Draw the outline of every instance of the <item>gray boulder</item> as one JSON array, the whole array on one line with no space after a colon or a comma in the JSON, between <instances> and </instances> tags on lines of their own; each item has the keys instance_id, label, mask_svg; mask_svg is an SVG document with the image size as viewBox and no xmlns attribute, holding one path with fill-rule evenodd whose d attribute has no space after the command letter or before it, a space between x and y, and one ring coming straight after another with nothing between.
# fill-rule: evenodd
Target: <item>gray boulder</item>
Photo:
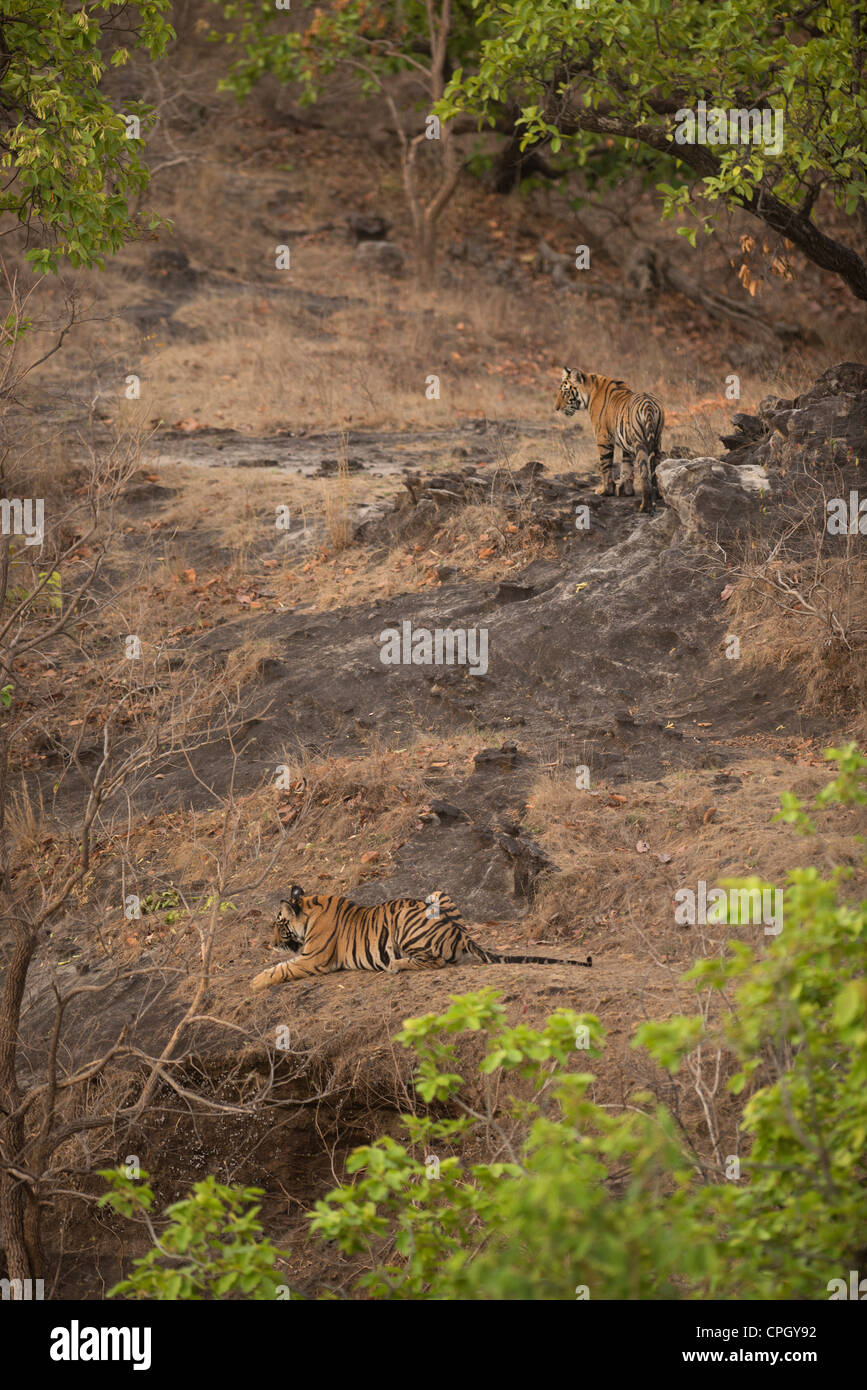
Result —
<instances>
[{"instance_id":1,"label":"gray boulder","mask_svg":"<svg viewBox=\"0 0 867 1390\"><path fill-rule=\"evenodd\" d=\"M709 457L686 459L667 458L658 464L657 481L662 498L677 516L687 536L730 540L746 528L772 490L770 481L764 469L757 465L738 466Z\"/></svg>"}]
</instances>

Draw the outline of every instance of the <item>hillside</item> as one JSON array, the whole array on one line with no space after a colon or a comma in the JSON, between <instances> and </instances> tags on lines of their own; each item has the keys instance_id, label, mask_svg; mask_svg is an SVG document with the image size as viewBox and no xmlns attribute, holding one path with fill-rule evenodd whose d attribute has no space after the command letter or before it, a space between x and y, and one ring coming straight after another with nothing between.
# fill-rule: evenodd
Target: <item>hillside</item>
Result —
<instances>
[{"instance_id":1,"label":"hillside","mask_svg":"<svg viewBox=\"0 0 867 1390\"><path fill-rule=\"evenodd\" d=\"M399 1112L417 1105L409 1058L392 1040L403 1019L446 1008L453 994L496 988L514 1021L538 1027L558 1007L596 1014L610 1039L591 1094L602 1105L622 1107L638 1086L670 1104L704 1162L736 1150L739 1113L722 1059L712 1091L671 1076L629 1045L637 1023L693 1009L683 972L736 935L754 944L762 926L682 925L674 910L679 889L745 875L780 884L805 852L791 825L773 819L784 791L808 800L828 781L822 749L865 738L865 566L857 534L829 536L826 501L865 491L867 372L862 312L836 279L792 252L790 278L774 273L744 212L690 251L638 178L589 191L580 172L496 192L491 157L466 170L442 219L436 271L419 280L387 111L337 74L312 108L269 79L243 104L216 89L228 57L209 37L213 6L176 5L179 37L162 65L136 61L106 78L120 103L130 91L158 106L147 206L163 223L94 270L68 270L39 286L39 320L25 352L42 357L74 301L76 325L3 407L5 496L43 496L62 564L63 603L86 591L70 631L55 635L49 587L38 642L15 657L14 755L4 793L13 903L45 904L86 858L74 888L40 928L21 1012L17 1080L22 1095L49 1082L53 1109L26 1154L49 1207L40 1238L55 1297L100 1299L150 1242L92 1203L105 1186L95 1171L137 1156L163 1207L204 1176L261 1187L267 1235L293 1252L286 1278L305 1295L347 1290L360 1265L308 1236L305 1212L340 1180L353 1146L399 1130ZM416 974L341 973L252 996L250 980L270 963L272 917L290 884L368 904L445 889L485 946L557 956L563 965L468 965ZM660 397L666 412L657 509L645 517L633 497L599 496L595 444L586 411L569 421L553 410L563 365L612 376ZM853 872L845 893L864 897L863 807L822 811L808 862ZM383 660L385 633L484 632L484 660L459 664ZM560 260L590 245L593 289ZM0 964L11 979L18 949L11 933L0 938ZM52 1174L69 1171L76 1191L50 1199ZM6 262L24 278L23 245ZM564 963L592 954L591 971Z\"/></svg>"}]
</instances>

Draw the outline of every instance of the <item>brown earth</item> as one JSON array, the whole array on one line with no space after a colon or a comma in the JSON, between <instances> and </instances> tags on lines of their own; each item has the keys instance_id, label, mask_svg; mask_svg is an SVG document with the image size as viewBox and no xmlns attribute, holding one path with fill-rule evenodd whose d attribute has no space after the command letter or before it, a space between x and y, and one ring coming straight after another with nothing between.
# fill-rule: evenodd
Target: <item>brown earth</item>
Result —
<instances>
[{"instance_id":1,"label":"brown earth","mask_svg":"<svg viewBox=\"0 0 867 1390\"><path fill-rule=\"evenodd\" d=\"M199 710L213 700L214 733L193 757L168 757L109 807L82 893L54 923L30 976L24 1026L23 1081L42 1076L58 987L99 989L71 999L63 1024L64 1065L71 1069L111 1049L121 1030L140 1055L111 1063L78 1104L124 1107L192 999L214 892L231 905L218 916L205 999L140 1122L79 1136L62 1155L84 1194L103 1190L93 1171L137 1153L164 1204L206 1173L264 1187L267 1233L294 1250L288 1276L303 1291L346 1286L350 1267L306 1238L303 1212L341 1177L349 1149L383 1132L398 1133L398 1112L415 1106L408 1059L392 1039L403 1018L443 1008L454 993L497 988L512 1019L537 1025L558 1006L598 1014L608 1033L594 1097L619 1106L638 1085L666 1098L705 1157L709 1143L697 1092L665 1076L628 1045L636 1023L694 1007L681 972L719 949L734 929L676 926L672 898L678 887L752 872L779 884L795 863L853 867L852 893L863 891L863 867L853 849L856 812L825 811L810 847L772 818L784 789L808 797L828 779L820 749L864 728L854 667L863 662L864 622L854 597L847 629L852 666L832 665L824 613L771 607L769 572L755 557L787 515L794 463L779 431L751 436L772 484L755 517L744 499L716 492L734 529L691 534L673 500L643 518L630 498L598 498L590 432L552 415L561 360L613 373L661 394L667 409L666 455L722 457L717 431L731 429L725 376L739 372L744 413L771 393L792 400L860 337L847 303L809 266L786 292L786 317L802 316L804 334L781 349L749 342L674 295L624 316L607 302L567 302L535 262L539 238L569 248L577 220L566 197L551 189L505 200L469 183L447 213L439 284L394 281L358 265L344 227L347 212L380 211L405 243L407 223L387 141L359 162L345 93L322 109L319 126L265 105L242 110L213 95L209 50L187 34L178 62L186 165L156 171L153 202L175 227L74 282L100 312L34 381L29 404L50 491L73 482L89 449L132 438L138 457L102 580L97 661L73 648L20 673L33 723L21 762L43 802L21 825L30 870L53 863L81 801L83 778L68 751L81 728L81 765L98 756L106 681L124 690L123 637L141 636L144 680L192 685ZM250 997L249 981L268 961L273 908L291 881L368 903L445 888L486 946L594 957L592 971L568 965L464 967L415 975L342 974ZM59 1296L99 1297L141 1246L123 1221L63 1199L46 1230ZM380 633L408 621L416 628L486 628L488 671L382 664ZM817 408L863 419L864 385L820 393ZM284 236L300 247L288 283L277 279L267 259ZM588 237L616 219L633 194L617 189L602 214L587 206ZM851 460L820 460L846 488L863 479L864 448ZM737 1110L721 1089L714 1097L721 1133L735 1145ZM130 921L123 899L178 895ZM721 243L704 271L723 280L732 246ZM141 375L141 399L123 399L127 373ZM780 314L784 287L768 284L768 312ZM441 400L425 399L427 374L442 375ZM639 201L633 215L657 236L651 208ZM620 263L600 249L601 274L616 279ZM730 632L742 635L742 660L725 657ZM222 119L196 123L198 96ZM289 531L274 528L277 507L291 512ZM850 593L861 561L844 556ZM576 529L576 508L587 506L589 529ZM468 1067L479 1044L461 1044Z\"/></svg>"}]
</instances>

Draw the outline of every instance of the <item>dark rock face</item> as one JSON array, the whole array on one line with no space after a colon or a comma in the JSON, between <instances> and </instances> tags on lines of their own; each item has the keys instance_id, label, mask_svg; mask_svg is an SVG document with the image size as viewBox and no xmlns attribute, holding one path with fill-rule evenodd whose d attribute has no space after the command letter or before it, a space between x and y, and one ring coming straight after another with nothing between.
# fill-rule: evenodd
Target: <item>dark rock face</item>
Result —
<instances>
[{"instance_id":1,"label":"dark rock face","mask_svg":"<svg viewBox=\"0 0 867 1390\"><path fill-rule=\"evenodd\" d=\"M430 811L437 816L439 822L469 821L469 817L464 810L447 801L435 799L430 802Z\"/></svg>"},{"instance_id":2,"label":"dark rock face","mask_svg":"<svg viewBox=\"0 0 867 1390\"><path fill-rule=\"evenodd\" d=\"M726 461L737 465L765 465L781 459L786 441L790 451L794 448L804 463L844 466L856 459L867 460L867 365L847 362L838 364L822 374L808 391L793 399L768 396L760 403L757 415L737 414L733 418L735 433L720 437L727 450Z\"/></svg>"},{"instance_id":3,"label":"dark rock face","mask_svg":"<svg viewBox=\"0 0 867 1390\"><path fill-rule=\"evenodd\" d=\"M182 275L188 273L191 269L189 258L185 252L179 249L171 247L160 247L151 254L148 264L150 273L156 276L175 275Z\"/></svg>"},{"instance_id":4,"label":"dark rock face","mask_svg":"<svg viewBox=\"0 0 867 1390\"><path fill-rule=\"evenodd\" d=\"M846 392L775 413L772 420L773 427L787 442L802 451L806 460L824 466L831 464L844 465L856 458L867 459L867 390L859 398ZM772 437L770 453L772 459L780 451L778 438Z\"/></svg>"},{"instance_id":5,"label":"dark rock face","mask_svg":"<svg viewBox=\"0 0 867 1390\"><path fill-rule=\"evenodd\" d=\"M477 762L432 784L430 818L403 846L390 878L362 885L368 902L418 892L419 883L439 883L481 921L515 902L514 863L501 842L479 840L479 826L492 826L526 803L542 763L556 759L567 769L587 765L592 786L655 778L664 769L718 767L721 755L703 733L711 725L714 740L774 730L798 709L801 692L796 673L742 668L735 683L719 650L728 620L718 550L745 527L763 541L815 505L821 512L830 479L778 460L772 449L804 450L771 424L773 417L791 411L799 440L833 411L835 437L847 437L866 460L858 434L867 369L848 364L827 374L799 399L774 399L732 423L746 441L741 458L665 458L657 470L665 505L653 518L638 515L632 499L598 497L595 470L552 475L532 461L519 471L501 467L485 441L486 421L455 437L433 436L441 458L461 449L463 461L454 467L427 469L407 473L398 499L371 499L358 524L357 538L384 550L441 528L451 513L469 504L492 501L520 526L536 528L544 550L531 562L482 580L445 555L439 569L440 584L321 612L261 612L196 637L197 648L219 667L231 642L257 637L272 643L274 663L262 668L256 699L265 692L269 715L254 729L240 778L257 787L282 759L282 749L296 744L347 756L369 746L369 730L381 726L397 739L425 730L435 737L478 731ZM415 628L485 630L489 664L483 676L459 666L382 663L382 631L406 622ZM163 781L149 784L155 805L193 804L201 789L182 764ZM349 446L368 468L395 457L394 437L355 433ZM215 745L207 771L215 787L227 783L234 766L231 749ZM336 453L335 437L303 440L310 465ZM554 456L547 430L540 429L532 453L549 464ZM528 890L534 857L520 864L520 889ZM851 485L865 491L863 465L850 467ZM194 435L184 443L190 454L202 444ZM508 555L512 532L505 528L502 555ZM516 841L526 830L501 831Z\"/></svg>"},{"instance_id":6,"label":"dark rock face","mask_svg":"<svg viewBox=\"0 0 867 1390\"><path fill-rule=\"evenodd\" d=\"M813 387L796 400L796 404L803 406L831 395L841 394L858 395L867 392L867 365L860 363L846 362L827 369L817 380Z\"/></svg>"},{"instance_id":7,"label":"dark rock face","mask_svg":"<svg viewBox=\"0 0 867 1390\"><path fill-rule=\"evenodd\" d=\"M531 901L535 898L538 886L537 879L544 872L558 872L557 865L527 836L520 834L511 834L503 830L494 830L493 835L494 840L509 861L513 872L513 893L515 898Z\"/></svg>"}]
</instances>

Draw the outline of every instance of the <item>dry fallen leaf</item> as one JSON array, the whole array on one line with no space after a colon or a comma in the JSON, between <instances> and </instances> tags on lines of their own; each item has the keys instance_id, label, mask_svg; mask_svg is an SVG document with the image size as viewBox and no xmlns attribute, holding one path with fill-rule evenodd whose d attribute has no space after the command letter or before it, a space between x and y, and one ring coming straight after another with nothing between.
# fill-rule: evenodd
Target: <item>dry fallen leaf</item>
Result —
<instances>
[{"instance_id":1,"label":"dry fallen leaf","mask_svg":"<svg viewBox=\"0 0 867 1390\"><path fill-rule=\"evenodd\" d=\"M644 853L648 852L650 847L648 843L644 841L638 841L636 845L636 849L638 853Z\"/></svg>"}]
</instances>

